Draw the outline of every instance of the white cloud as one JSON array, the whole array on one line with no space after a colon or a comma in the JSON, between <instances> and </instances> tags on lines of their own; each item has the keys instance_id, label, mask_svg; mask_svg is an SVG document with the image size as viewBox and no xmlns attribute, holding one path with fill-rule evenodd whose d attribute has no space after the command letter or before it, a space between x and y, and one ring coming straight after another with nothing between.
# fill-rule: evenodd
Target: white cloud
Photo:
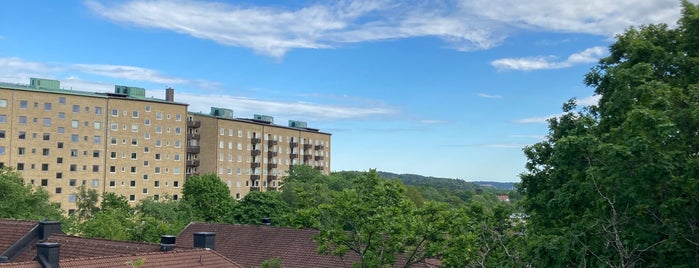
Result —
<instances>
[{"instance_id":1,"label":"white cloud","mask_svg":"<svg viewBox=\"0 0 699 268\"><path fill-rule=\"evenodd\" d=\"M544 56L515 58L507 58L495 60L491 62L491 65L499 70L513 70L526 71L546 69L558 69L570 67L579 64L583 64L596 62L607 53L607 48L598 46L596 47L588 48L581 52L572 54L566 58L568 59L561 61L556 61L556 56Z\"/></svg>"},{"instance_id":2,"label":"white cloud","mask_svg":"<svg viewBox=\"0 0 699 268\"><path fill-rule=\"evenodd\" d=\"M556 114L554 115L545 116L537 117L533 117L518 119L513 121L514 123L521 124L546 124L548 119L556 117L558 117L562 114Z\"/></svg>"},{"instance_id":3,"label":"white cloud","mask_svg":"<svg viewBox=\"0 0 699 268\"><path fill-rule=\"evenodd\" d=\"M389 0L356 0L319 2L300 8L271 7L185 0L175 1L131 1L107 4L94 0L85 3L93 12L112 21L150 28L162 29L214 41L224 45L250 48L259 53L281 58L288 50L300 48L323 49L351 43L419 37L436 37L446 41L449 47L463 51L490 48L498 45L506 39L507 33L519 30L529 30L593 34L611 37L631 26L653 23L664 23L673 24L679 17L679 0L650 0L641 2L634 0L609 1L605 0L575 1L545 0L523 3L517 0L466 0L453 2ZM531 64L547 66L546 58L529 58ZM584 55L567 59L571 63L588 60Z\"/></svg>"},{"instance_id":4,"label":"white cloud","mask_svg":"<svg viewBox=\"0 0 699 268\"><path fill-rule=\"evenodd\" d=\"M576 104L583 106L585 106L598 105L600 98L601 100L601 95L592 95L594 96L590 96L586 97L576 100Z\"/></svg>"},{"instance_id":5,"label":"white cloud","mask_svg":"<svg viewBox=\"0 0 699 268\"><path fill-rule=\"evenodd\" d=\"M167 84L171 85L176 84L182 84L189 83L189 81L185 79L165 76L154 70L145 68L131 66L117 65L91 64L74 64L67 66L71 69L84 73L99 75L99 76L137 81L146 81L159 84Z\"/></svg>"},{"instance_id":6,"label":"white cloud","mask_svg":"<svg viewBox=\"0 0 699 268\"><path fill-rule=\"evenodd\" d=\"M500 95L493 95L482 93L477 93L476 95L483 98L494 99L499 99L503 97Z\"/></svg>"},{"instance_id":7,"label":"white cloud","mask_svg":"<svg viewBox=\"0 0 699 268\"><path fill-rule=\"evenodd\" d=\"M445 124L449 122L442 120L426 119L425 119L417 121L421 124L427 124L431 125L436 124Z\"/></svg>"}]
</instances>

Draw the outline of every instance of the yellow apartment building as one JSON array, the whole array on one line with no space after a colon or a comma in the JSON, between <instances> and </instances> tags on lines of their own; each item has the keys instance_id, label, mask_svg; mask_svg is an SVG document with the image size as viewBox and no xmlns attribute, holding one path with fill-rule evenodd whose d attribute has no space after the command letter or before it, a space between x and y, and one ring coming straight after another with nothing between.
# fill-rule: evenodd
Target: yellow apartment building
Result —
<instances>
[{"instance_id":1,"label":"yellow apartment building","mask_svg":"<svg viewBox=\"0 0 699 268\"><path fill-rule=\"evenodd\" d=\"M212 107L210 114L188 113L187 175L210 173L218 175L228 186L232 195L238 200L251 191L260 191L279 190L279 183L293 165L307 165L315 168L328 175L330 171L331 134L307 127L306 122L290 121L288 126L275 125L271 116L255 115L253 119L234 118L232 110Z\"/></svg>"},{"instance_id":2,"label":"yellow apartment building","mask_svg":"<svg viewBox=\"0 0 699 268\"><path fill-rule=\"evenodd\" d=\"M176 200L181 194L181 187L185 180L187 129L187 104L174 102L174 90L166 89L166 100L145 97L145 90L141 88L121 86L115 86L115 93L96 93L60 89L60 81L32 78L29 85L0 83L0 165L11 166L21 173L26 183L42 187L50 193L51 200L60 203L62 209L70 213L76 209L76 189L80 184L101 192L112 192L123 195L132 203L150 197L157 199L168 196Z\"/></svg>"}]
</instances>

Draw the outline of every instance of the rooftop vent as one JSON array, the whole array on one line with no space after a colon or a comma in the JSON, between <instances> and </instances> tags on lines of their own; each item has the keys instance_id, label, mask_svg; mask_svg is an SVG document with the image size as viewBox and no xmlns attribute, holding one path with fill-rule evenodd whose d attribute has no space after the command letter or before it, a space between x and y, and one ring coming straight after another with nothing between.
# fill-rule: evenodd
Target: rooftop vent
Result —
<instances>
[{"instance_id":1,"label":"rooftop vent","mask_svg":"<svg viewBox=\"0 0 699 268\"><path fill-rule=\"evenodd\" d=\"M45 79L39 78L30 78L30 86L31 88L40 89L52 90L56 90L60 89L60 81L56 80Z\"/></svg>"},{"instance_id":2,"label":"rooftop vent","mask_svg":"<svg viewBox=\"0 0 699 268\"><path fill-rule=\"evenodd\" d=\"M271 124L273 123L273 117L271 116L255 114L254 116L254 120L263 122Z\"/></svg>"},{"instance_id":3,"label":"rooftop vent","mask_svg":"<svg viewBox=\"0 0 699 268\"><path fill-rule=\"evenodd\" d=\"M161 251L169 251L174 250L175 245L176 241L176 237L171 235L162 235L161 238L161 242L160 247Z\"/></svg>"},{"instance_id":4,"label":"rooftop vent","mask_svg":"<svg viewBox=\"0 0 699 268\"><path fill-rule=\"evenodd\" d=\"M271 225L271 218L262 218L262 225L267 226Z\"/></svg>"},{"instance_id":5,"label":"rooftop vent","mask_svg":"<svg viewBox=\"0 0 699 268\"><path fill-rule=\"evenodd\" d=\"M307 123L303 121L289 120L288 125L289 127L298 128L307 128Z\"/></svg>"},{"instance_id":6,"label":"rooftop vent","mask_svg":"<svg viewBox=\"0 0 699 268\"><path fill-rule=\"evenodd\" d=\"M233 110L229 109L215 107L211 107L211 110L210 115L212 116L219 117L228 118L232 119L234 114Z\"/></svg>"},{"instance_id":7,"label":"rooftop vent","mask_svg":"<svg viewBox=\"0 0 699 268\"><path fill-rule=\"evenodd\" d=\"M124 94L130 97L134 97L143 98L145 97L145 90L144 88L134 87L127 86L115 85L115 93Z\"/></svg>"}]
</instances>

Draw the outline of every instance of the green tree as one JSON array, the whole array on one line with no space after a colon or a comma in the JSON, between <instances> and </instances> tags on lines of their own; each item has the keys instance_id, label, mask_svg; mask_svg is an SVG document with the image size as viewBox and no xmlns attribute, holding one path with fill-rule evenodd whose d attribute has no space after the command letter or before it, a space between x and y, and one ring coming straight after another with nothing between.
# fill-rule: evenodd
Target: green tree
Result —
<instances>
[{"instance_id":1,"label":"green tree","mask_svg":"<svg viewBox=\"0 0 699 268\"><path fill-rule=\"evenodd\" d=\"M546 267L579 266L635 267L640 265L652 267L693 266L699 263L698 205L699 201L699 131L699 48L699 8L683 0L683 14L677 29L671 29L665 25L649 25L626 30L610 48L610 56L603 59L585 78L586 85L593 87L601 98L598 105L578 110L573 100L563 106L564 115L550 120L547 140L524 149L528 160L519 190L526 196L522 202L528 214L529 255L536 266Z\"/></svg>"},{"instance_id":2,"label":"green tree","mask_svg":"<svg viewBox=\"0 0 699 268\"><path fill-rule=\"evenodd\" d=\"M77 188L76 199L76 206L77 208L75 213L78 220L80 221L88 219L92 217L95 213L99 211L98 203L99 201L99 193L94 189L87 188L85 185L82 185Z\"/></svg>"},{"instance_id":3,"label":"green tree","mask_svg":"<svg viewBox=\"0 0 699 268\"><path fill-rule=\"evenodd\" d=\"M128 213L132 213L135 211L128 202L125 196L121 195L117 195L116 193L110 192L104 192L102 195L102 201L100 205L100 211L110 210L114 210L114 209L123 211Z\"/></svg>"},{"instance_id":4,"label":"green tree","mask_svg":"<svg viewBox=\"0 0 699 268\"><path fill-rule=\"evenodd\" d=\"M232 220L234 223L260 225L262 218L270 218L272 222L272 225L280 225L284 226L288 225L284 220L288 218L287 214L291 212L288 206L281 198L279 192L273 191L268 191L264 192L250 192L239 202L237 202L233 210L232 216Z\"/></svg>"},{"instance_id":5,"label":"green tree","mask_svg":"<svg viewBox=\"0 0 699 268\"><path fill-rule=\"evenodd\" d=\"M95 237L113 240L131 240L137 227L133 219L133 215L127 213L118 209L111 209L95 213L90 219L78 224L79 232L80 235L86 237Z\"/></svg>"},{"instance_id":6,"label":"green tree","mask_svg":"<svg viewBox=\"0 0 699 268\"><path fill-rule=\"evenodd\" d=\"M223 222L226 218L228 214L232 212L235 200L231 197L230 192L226 184L217 176L213 174L203 174L205 175L191 177L184 183L182 192L183 194L182 202L191 207L195 217L208 222Z\"/></svg>"},{"instance_id":7,"label":"green tree","mask_svg":"<svg viewBox=\"0 0 699 268\"><path fill-rule=\"evenodd\" d=\"M57 204L49 201L49 194L41 188L34 188L29 185L25 185L20 174L8 167L4 167L0 169L0 218L22 219L43 220L41 219L62 220L62 212Z\"/></svg>"}]
</instances>

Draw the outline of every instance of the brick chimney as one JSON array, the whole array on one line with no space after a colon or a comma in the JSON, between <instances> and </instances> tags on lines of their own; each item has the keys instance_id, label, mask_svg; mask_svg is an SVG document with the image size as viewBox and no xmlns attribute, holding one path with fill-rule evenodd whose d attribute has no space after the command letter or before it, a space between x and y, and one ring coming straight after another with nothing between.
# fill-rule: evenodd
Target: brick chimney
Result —
<instances>
[{"instance_id":1,"label":"brick chimney","mask_svg":"<svg viewBox=\"0 0 699 268\"><path fill-rule=\"evenodd\" d=\"M38 228L39 234L39 239L42 240L48 239L48 237L52 234L56 233L61 234L62 232L61 227L61 223L57 221L40 221L39 224Z\"/></svg>"},{"instance_id":2,"label":"brick chimney","mask_svg":"<svg viewBox=\"0 0 699 268\"><path fill-rule=\"evenodd\" d=\"M42 268L59 268L59 253L60 243L51 243L45 242L47 243L40 243L36 244L37 250L37 255L36 260L38 261Z\"/></svg>"},{"instance_id":3,"label":"brick chimney","mask_svg":"<svg viewBox=\"0 0 699 268\"><path fill-rule=\"evenodd\" d=\"M165 100L169 102L174 102L174 89L170 87L169 86L166 90L166 96Z\"/></svg>"},{"instance_id":4,"label":"brick chimney","mask_svg":"<svg viewBox=\"0 0 699 268\"><path fill-rule=\"evenodd\" d=\"M194 248L202 248L215 249L215 235L217 235L213 232L196 232L193 234L194 240L193 244Z\"/></svg>"}]
</instances>

